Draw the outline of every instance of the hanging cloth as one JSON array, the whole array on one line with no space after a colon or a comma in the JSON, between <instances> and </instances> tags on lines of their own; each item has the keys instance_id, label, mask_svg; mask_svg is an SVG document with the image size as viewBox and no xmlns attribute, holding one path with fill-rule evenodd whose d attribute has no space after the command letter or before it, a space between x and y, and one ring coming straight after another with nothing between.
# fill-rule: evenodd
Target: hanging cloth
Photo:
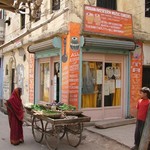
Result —
<instances>
[{"instance_id":1,"label":"hanging cloth","mask_svg":"<svg viewBox=\"0 0 150 150\"><path fill-rule=\"evenodd\" d=\"M83 89L82 93L85 94L93 94L94 90L94 86L93 79L90 69L88 63L86 63L86 74L84 78L83 76Z\"/></svg>"}]
</instances>

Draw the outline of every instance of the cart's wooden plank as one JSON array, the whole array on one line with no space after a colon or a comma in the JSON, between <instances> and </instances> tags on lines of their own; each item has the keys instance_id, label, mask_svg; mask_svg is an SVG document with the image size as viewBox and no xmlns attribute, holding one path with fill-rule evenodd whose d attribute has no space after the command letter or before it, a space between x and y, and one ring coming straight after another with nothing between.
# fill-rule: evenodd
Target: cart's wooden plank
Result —
<instances>
[{"instance_id":1,"label":"cart's wooden plank","mask_svg":"<svg viewBox=\"0 0 150 150\"><path fill-rule=\"evenodd\" d=\"M50 123L54 125L65 125L74 123L89 122L90 122L91 118L87 116L82 115L77 118L69 119L65 118L61 119L53 119L46 116L40 115L36 115L37 118L41 119Z\"/></svg>"}]
</instances>

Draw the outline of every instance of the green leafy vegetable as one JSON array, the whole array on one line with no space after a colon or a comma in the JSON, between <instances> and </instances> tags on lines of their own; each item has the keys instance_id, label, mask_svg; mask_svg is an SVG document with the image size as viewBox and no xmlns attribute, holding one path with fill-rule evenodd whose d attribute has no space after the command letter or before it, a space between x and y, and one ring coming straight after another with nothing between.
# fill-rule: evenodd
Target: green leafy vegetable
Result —
<instances>
[{"instance_id":1,"label":"green leafy vegetable","mask_svg":"<svg viewBox=\"0 0 150 150\"><path fill-rule=\"evenodd\" d=\"M63 111L71 111L76 110L76 107L71 105L64 104L61 106L59 106L59 110L60 109Z\"/></svg>"}]
</instances>

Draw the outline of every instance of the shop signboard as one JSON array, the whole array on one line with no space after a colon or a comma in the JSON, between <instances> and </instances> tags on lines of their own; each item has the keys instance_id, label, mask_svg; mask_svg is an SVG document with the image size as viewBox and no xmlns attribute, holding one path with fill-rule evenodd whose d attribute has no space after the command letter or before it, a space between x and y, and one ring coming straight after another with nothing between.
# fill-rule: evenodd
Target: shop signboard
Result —
<instances>
[{"instance_id":1,"label":"shop signboard","mask_svg":"<svg viewBox=\"0 0 150 150\"><path fill-rule=\"evenodd\" d=\"M67 103L68 103L77 107L78 109L79 86L79 69L80 71L79 65L80 59L79 61L80 51L79 47L80 39L80 34L79 36L80 30L80 24L76 23L70 23L69 26L70 31L68 35L69 36L64 37L62 41L62 97L61 95L62 102Z\"/></svg>"},{"instance_id":2,"label":"shop signboard","mask_svg":"<svg viewBox=\"0 0 150 150\"><path fill-rule=\"evenodd\" d=\"M129 14L113 10L98 7L86 5L84 7L84 15L83 30L86 32L93 32L99 34L103 34L107 35L123 37L132 39L133 37L133 31L132 18L131 14Z\"/></svg>"},{"instance_id":3,"label":"shop signboard","mask_svg":"<svg viewBox=\"0 0 150 150\"><path fill-rule=\"evenodd\" d=\"M61 100L62 102L67 104L69 101L68 102L69 98L69 84L68 80L69 76L69 67L68 63L69 65L68 56L68 52L69 54L68 49L68 39L67 37L63 37L62 40L62 91Z\"/></svg>"}]
</instances>

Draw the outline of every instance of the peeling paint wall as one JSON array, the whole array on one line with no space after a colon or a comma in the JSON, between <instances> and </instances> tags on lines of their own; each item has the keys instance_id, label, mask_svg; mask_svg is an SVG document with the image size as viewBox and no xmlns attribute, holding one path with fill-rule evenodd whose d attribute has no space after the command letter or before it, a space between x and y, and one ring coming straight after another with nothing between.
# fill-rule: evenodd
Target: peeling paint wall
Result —
<instances>
[{"instance_id":1,"label":"peeling paint wall","mask_svg":"<svg viewBox=\"0 0 150 150\"><path fill-rule=\"evenodd\" d=\"M133 20L133 27L134 35L135 39L145 40L149 41L150 39L150 29L149 27L150 23L150 19L149 17L145 17L145 0L118 0L118 10L121 11L132 14Z\"/></svg>"},{"instance_id":2,"label":"peeling paint wall","mask_svg":"<svg viewBox=\"0 0 150 150\"><path fill-rule=\"evenodd\" d=\"M8 53L7 52L4 56L4 72L3 77L4 75L3 92L3 97L4 99L8 99L9 98L11 93L12 77L12 69L16 70L15 71L14 76L14 87L22 87L23 91L23 93L22 98L24 103L28 101L27 97L29 97L29 74L28 65L29 63L27 58L24 62L24 56L20 56L19 51L17 49L12 52Z\"/></svg>"}]
</instances>

